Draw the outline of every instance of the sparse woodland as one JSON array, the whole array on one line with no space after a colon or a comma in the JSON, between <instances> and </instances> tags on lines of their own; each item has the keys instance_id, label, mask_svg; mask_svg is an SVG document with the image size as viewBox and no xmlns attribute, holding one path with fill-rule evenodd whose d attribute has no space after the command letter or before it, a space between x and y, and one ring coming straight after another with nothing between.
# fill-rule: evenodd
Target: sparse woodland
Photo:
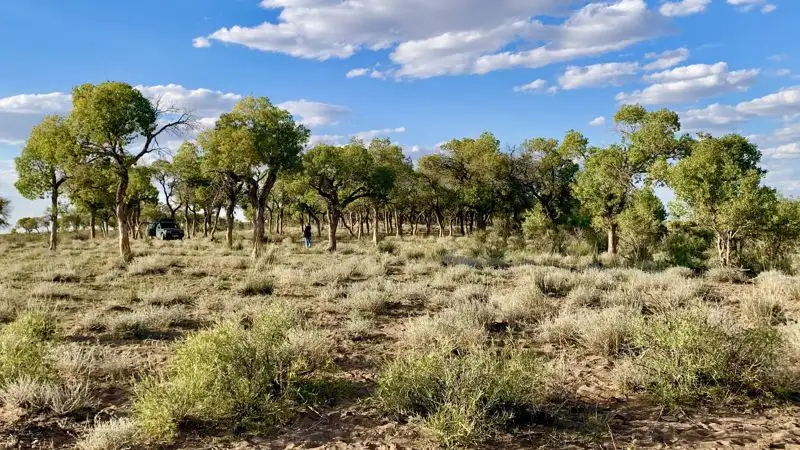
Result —
<instances>
[{"instance_id":1,"label":"sparse woodland","mask_svg":"<svg viewBox=\"0 0 800 450\"><path fill-rule=\"evenodd\" d=\"M505 149L493 135L450 140L438 152L411 162L391 140L308 146L310 131L265 98L245 98L210 129L200 131L191 114L148 99L126 83L77 86L69 117L50 116L35 128L16 162L22 196L52 200L46 215L8 223L10 203L0 195L0 226L16 228L0 238L0 409L0 443L10 448L124 449L129 448L714 448L800 445L800 278L794 275L800 224L800 203L764 185L759 149L742 136L682 135L677 114L624 105L614 117L620 141L597 149L575 130L558 139L534 138ZM147 239L146 224L157 218L174 218L185 228L185 240L169 242ZM300 239L306 224L314 229L314 245L305 250ZM168 136L187 139L173 155L163 147ZM669 187L676 199L665 207L655 192Z\"/></svg>"}]
</instances>

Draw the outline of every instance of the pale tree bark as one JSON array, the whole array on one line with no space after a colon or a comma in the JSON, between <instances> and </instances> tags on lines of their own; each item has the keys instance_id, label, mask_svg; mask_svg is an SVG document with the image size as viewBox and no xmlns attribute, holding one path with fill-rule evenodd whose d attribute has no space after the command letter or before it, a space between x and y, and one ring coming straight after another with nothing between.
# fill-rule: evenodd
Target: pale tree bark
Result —
<instances>
[{"instance_id":1,"label":"pale tree bark","mask_svg":"<svg viewBox=\"0 0 800 450\"><path fill-rule=\"evenodd\" d=\"M337 232L340 215L339 211L335 210L329 212L329 221L330 219L329 228L329 243L327 251L334 252L337 248Z\"/></svg>"},{"instance_id":2,"label":"pale tree bark","mask_svg":"<svg viewBox=\"0 0 800 450\"><path fill-rule=\"evenodd\" d=\"M372 231L373 233L372 238L373 244L378 245L380 241L379 236L378 212L376 207L372 207L372 217L373 221Z\"/></svg>"},{"instance_id":3,"label":"pale tree bark","mask_svg":"<svg viewBox=\"0 0 800 450\"><path fill-rule=\"evenodd\" d=\"M58 187L54 186L51 193L51 229L49 241L49 250L54 251L57 249L58 239Z\"/></svg>"},{"instance_id":4,"label":"pale tree bark","mask_svg":"<svg viewBox=\"0 0 800 450\"><path fill-rule=\"evenodd\" d=\"M116 192L116 211L119 246L120 255L125 262L130 262L133 258L130 243L128 217L128 209L126 200L126 196L129 180L129 176L127 170L123 169L118 172L119 180Z\"/></svg>"},{"instance_id":5,"label":"pale tree bark","mask_svg":"<svg viewBox=\"0 0 800 450\"><path fill-rule=\"evenodd\" d=\"M612 255L616 255L618 250L618 241L617 232L618 226L615 222L609 226L608 233L608 253Z\"/></svg>"}]
</instances>

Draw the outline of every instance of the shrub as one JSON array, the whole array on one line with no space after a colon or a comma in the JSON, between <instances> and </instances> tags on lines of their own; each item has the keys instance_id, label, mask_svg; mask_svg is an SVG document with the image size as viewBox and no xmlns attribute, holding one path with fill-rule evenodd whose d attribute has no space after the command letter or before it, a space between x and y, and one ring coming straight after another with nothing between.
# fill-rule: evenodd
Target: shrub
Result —
<instances>
[{"instance_id":1,"label":"shrub","mask_svg":"<svg viewBox=\"0 0 800 450\"><path fill-rule=\"evenodd\" d=\"M780 374L784 372L782 364L784 345L778 331L770 327L742 329L714 319L712 315L700 308L674 310L653 316L641 322L633 333L632 344L637 355L633 360L636 380L640 383L639 387L663 404L674 405L696 402L703 399L718 399L731 394L751 394L770 395L781 392L783 388Z\"/></svg>"},{"instance_id":2,"label":"shrub","mask_svg":"<svg viewBox=\"0 0 800 450\"><path fill-rule=\"evenodd\" d=\"M737 283L742 283L746 282L748 278L745 272L739 269L731 268L713 268L707 271L706 276L709 280L716 282Z\"/></svg>"},{"instance_id":3,"label":"shrub","mask_svg":"<svg viewBox=\"0 0 800 450\"><path fill-rule=\"evenodd\" d=\"M169 306L191 304L193 300L183 287L171 287L167 285L159 284L146 291L138 294L139 299L146 303L146 304L160 306Z\"/></svg>"},{"instance_id":4,"label":"shrub","mask_svg":"<svg viewBox=\"0 0 800 450\"><path fill-rule=\"evenodd\" d=\"M23 377L38 381L44 381L52 378L54 372L45 339L53 335L51 324L39 313L30 312L20 316L17 320L6 326L0 332L0 387Z\"/></svg>"},{"instance_id":5,"label":"shrub","mask_svg":"<svg viewBox=\"0 0 800 450\"><path fill-rule=\"evenodd\" d=\"M243 282L237 289L238 293L243 296L267 296L272 294L274 290L274 280L270 277L251 277Z\"/></svg>"},{"instance_id":6,"label":"shrub","mask_svg":"<svg viewBox=\"0 0 800 450\"><path fill-rule=\"evenodd\" d=\"M189 417L208 422L245 428L261 424L281 423L290 418L309 393L315 373L326 365L330 348L325 346L330 340L317 333L299 331L295 314L284 307L274 306L253 319L247 328L238 323L230 322L222 323L211 329L194 333L178 345L174 353L168 360L162 377L148 379L136 387L133 409L137 428L150 438L159 441L169 441L174 437L179 422Z\"/></svg>"},{"instance_id":7,"label":"shrub","mask_svg":"<svg viewBox=\"0 0 800 450\"><path fill-rule=\"evenodd\" d=\"M545 319L553 314L557 312L558 306L552 302L553 300L543 295L537 291L526 287L517 287L516 289L502 293L496 294L491 297L492 303L496 305L499 311L499 315L501 319L512 325L522 323L535 323Z\"/></svg>"},{"instance_id":8,"label":"shrub","mask_svg":"<svg viewBox=\"0 0 800 450\"><path fill-rule=\"evenodd\" d=\"M578 286L579 280L577 276L563 269L539 269L533 271L530 276L528 283L537 287L542 294L555 297L566 297L574 287Z\"/></svg>"},{"instance_id":9,"label":"shrub","mask_svg":"<svg viewBox=\"0 0 800 450\"><path fill-rule=\"evenodd\" d=\"M120 338L146 338L158 333L166 331L172 326L178 325L186 320L187 313L183 309L147 306L138 310L119 314L105 318L104 322L106 331L107 331Z\"/></svg>"},{"instance_id":10,"label":"shrub","mask_svg":"<svg viewBox=\"0 0 800 450\"><path fill-rule=\"evenodd\" d=\"M408 351L402 353L384 367L379 377L376 398L382 409L390 413L420 420L423 428L444 447L473 445L488 438L493 431L510 423L522 423L542 410L553 399L552 381L553 373L547 362L527 351L508 343L505 347L495 350L476 348L463 355L455 355L449 351L435 350L426 352Z\"/></svg>"},{"instance_id":11,"label":"shrub","mask_svg":"<svg viewBox=\"0 0 800 450\"><path fill-rule=\"evenodd\" d=\"M102 422L95 425L75 446L79 450L121 450L129 448L136 442L136 425L131 419L112 419L107 422Z\"/></svg>"},{"instance_id":12,"label":"shrub","mask_svg":"<svg viewBox=\"0 0 800 450\"><path fill-rule=\"evenodd\" d=\"M98 423L85 435L80 439L76 445L77 450L121 450L129 448L136 442L136 428L135 424L132 420L125 418L113 419L106 422Z\"/></svg>"},{"instance_id":13,"label":"shrub","mask_svg":"<svg viewBox=\"0 0 800 450\"><path fill-rule=\"evenodd\" d=\"M127 269L129 275L156 275L166 273L170 268L178 266L178 259L171 257L154 255L138 258L128 264Z\"/></svg>"},{"instance_id":14,"label":"shrub","mask_svg":"<svg viewBox=\"0 0 800 450\"><path fill-rule=\"evenodd\" d=\"M345 330L350 338L363 338L369 335L375 328L375 324L373 320L361 314L352 314L345 325Z\"/></svg>"},{"instance_id":15,"label":"shrub","mask_svg":"<svg viewBox=\"0 0 800 450\"><path fill-rule=\"evenodd\" d=\"M346 310L371 315L378 315L384 312L387 308L395 289L391 283L385 282L368 282L353 285L350 290L347 296L341 300L341 304Z\"/></svg>"}]
</instances>

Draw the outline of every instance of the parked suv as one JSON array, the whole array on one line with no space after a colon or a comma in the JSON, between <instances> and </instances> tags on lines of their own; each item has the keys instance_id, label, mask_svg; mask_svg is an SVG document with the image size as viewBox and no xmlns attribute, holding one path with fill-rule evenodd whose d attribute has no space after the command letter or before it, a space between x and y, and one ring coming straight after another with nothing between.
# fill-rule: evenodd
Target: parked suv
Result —
<instances>
[{"instance_id":1,"label":"parked suv","mask_svg":"<svg viewBox=\"0 0 800 450\"><path fill-rule=\"evenodd\" d=\"M148 236L164 240L169 240L176 239L181 240L184 236L184 231L178 226L176 222L170 219L160 219L151 223L148 227Z\"/></svg>"}]
</instances>

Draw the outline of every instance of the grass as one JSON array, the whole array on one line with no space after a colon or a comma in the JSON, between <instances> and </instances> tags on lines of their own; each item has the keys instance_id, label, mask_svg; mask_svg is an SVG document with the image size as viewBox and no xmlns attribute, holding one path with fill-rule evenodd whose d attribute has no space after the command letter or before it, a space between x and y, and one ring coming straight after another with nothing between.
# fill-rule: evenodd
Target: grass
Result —
<instances>
[{"instance_id":1,"label":"grass","mask_svg":"<svg viewBox=\"0 0 800 450\"><path fill-rule=\"evenodd\" d=\"M685 269L648 266L648 271L624 266L624 262L580 251L571 256L540 254L509 237L501 255L492 236L387 239L384 250L342 234L342 252L328 254L321 243L306 251L298 239L267 246L263 258L249 259L249 234L236 232L239 249L201 238L170 242L133 240L134 262L122 264L112 239L64 241L56 254L47 251L45 237L0 237L6 268L0 275L0 398L7 412L22 411L10 426L19 431L15 446L89 449L239 446L298 446L313 432L325 447L334 427L361 427L348 446L401 445L414 448L498 446L560 447L611 447L609 429L619 449L634 445L618 420L595 420L624 412L654 421L663 404L666 412L700 404L697 422L727 423L727 410L744 411L736 423L755 427L748 415L753 406L783 424L797 413L800 369L800 277L773 272L738 278ZM696 427L678 414L660 423L666 430ZM696 444L679 438L675 446Z\"/></svg>"},{"instance_id":2,"label":"grass","mask_svg":"<svg viewBox=\"0 0 800 450\"><path fill-rule=\"evenodd\" d=\"M192 334L177 347L167 363L163 375L146 380L137 386L133 409L137 428L153 441L171 441L176 434L178 424L188 417L234 427L255 427L265 424L283 423L292 417L297 407L303 403L303 391L309 389L308 382L314 373L327 365L330 341L322 332L299 328L294 314L282 307L276 306L258 316L246 329L239 324L230 322L222 323L209 330Z\"/></svg>"}]
</instances>

